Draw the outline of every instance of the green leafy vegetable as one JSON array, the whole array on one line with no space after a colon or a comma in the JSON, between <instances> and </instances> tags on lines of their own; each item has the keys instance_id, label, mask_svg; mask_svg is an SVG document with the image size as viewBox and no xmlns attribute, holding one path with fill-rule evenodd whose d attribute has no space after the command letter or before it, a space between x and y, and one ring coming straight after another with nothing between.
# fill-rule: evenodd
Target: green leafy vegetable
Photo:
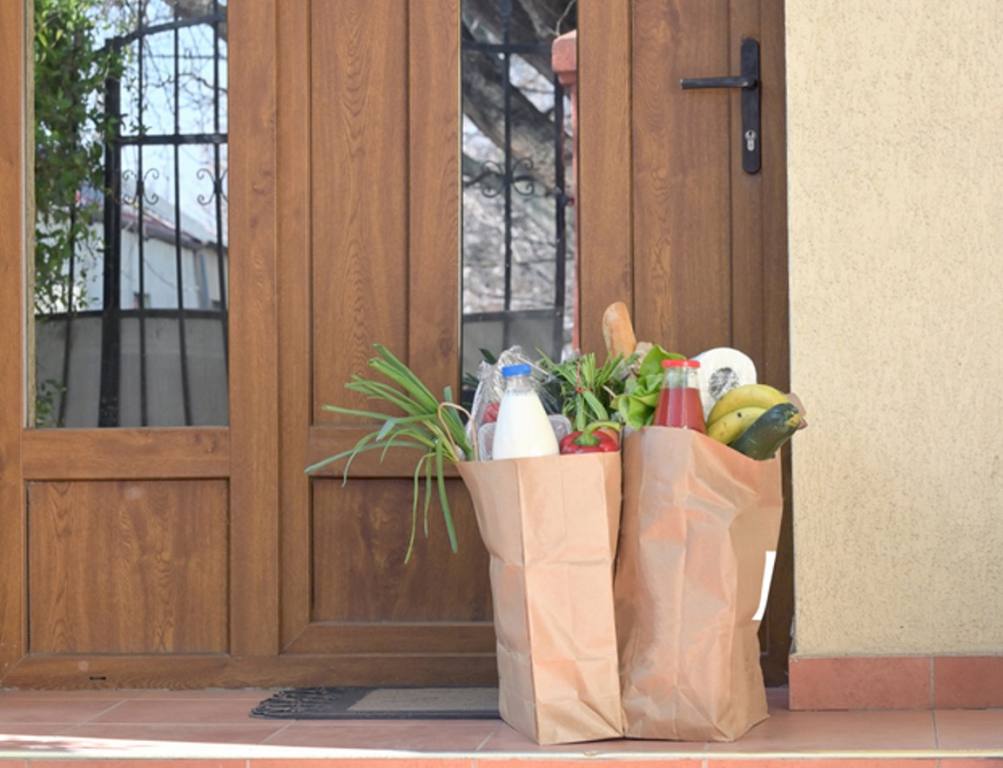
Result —
<instances>
[{"instance_id":1,"label":"green leafy vegetable","mask_svg":"<svg viewBox=\"0 0 1003 768\"><path fill-rule=\"evenodd\" d=\"M621 357L611 358L599 367L593 352L558 363L544 355L539 365L557 380L564 413L574 425L576 431L583 431L588 424L597 421L609 421L611 412L616 412L613 403L617 395L623 392L623 374L626 363Z\"/></svg>"},{"instance_id":2,"label":"green leafy vegetable","mask_svg":"<svg viewBox=\"0 0 1003 768\"><path fill-rule=\"evenodd\" d=\"M623 392L615 398L614 406L617 412L626 425L636 429L651 424L659 399L663 378L662 361L670 359L686 359L683 355L668 352L656 344L645 356L637 367L637 373L628 377L624 385Z\"/></svg>"},{"instance_id":3,"label":"green leafy vegetable","mask_svg":"<svg viewBox=\"0 0 1003 768\"><path fill-rule=\"evenodd\" d=\"M641 361L638 370L638 375L642 377L654 375L657 375L661 381L663 371L662 366L662 361L673 359L679 360L686 359L685 355L673 353L667 351L659 345L653 345Z\"/></svg>"}]
</instances>

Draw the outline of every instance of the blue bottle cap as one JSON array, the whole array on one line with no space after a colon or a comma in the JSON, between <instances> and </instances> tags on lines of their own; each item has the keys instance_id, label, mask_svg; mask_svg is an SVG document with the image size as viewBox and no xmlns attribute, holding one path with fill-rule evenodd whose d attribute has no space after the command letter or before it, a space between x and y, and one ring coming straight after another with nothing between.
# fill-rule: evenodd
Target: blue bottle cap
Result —
<instances>
[{"instance_id":1,"label":"blue bottle cap","mask_svg":"<svg viewBox=\"0 0 1003 768\"><path fill-rule=\"evenodd\" d=\"M501 371L504 378L525 375L529 375L532 369L530 365L526 363L518 364L504 366Z\"/></svg>"}]
</instances>

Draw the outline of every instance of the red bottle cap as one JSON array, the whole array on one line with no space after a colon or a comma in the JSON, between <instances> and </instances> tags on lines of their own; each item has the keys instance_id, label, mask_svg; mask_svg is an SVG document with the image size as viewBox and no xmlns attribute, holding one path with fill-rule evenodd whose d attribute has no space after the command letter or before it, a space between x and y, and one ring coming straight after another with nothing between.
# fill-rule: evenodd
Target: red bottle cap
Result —
<instances>
[{"instance_id":1,"label":"red bottle cap","mask_svg":"<svg viewBox=\"0 0 1003 768\"><path fill-rule=\"evenodd\" d=\"M677 359L666 359L668 360L663 360L661 364L663 368L677 367L700 368L700 362L696 360L691 360L687 359L683 360Z\"/></svg>"}]
</instances>

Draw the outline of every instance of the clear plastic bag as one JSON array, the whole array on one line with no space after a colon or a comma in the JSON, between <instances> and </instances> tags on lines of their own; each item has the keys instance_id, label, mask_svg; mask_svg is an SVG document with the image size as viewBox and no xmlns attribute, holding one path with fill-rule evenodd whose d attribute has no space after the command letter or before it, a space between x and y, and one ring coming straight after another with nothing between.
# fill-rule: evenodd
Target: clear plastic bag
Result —
<instances>
[{"instance_id":1,"label":"clear plastic bag","mask_svg":"<svg viewBox=\"0 0 1003 768\"><path fill-rule=\"evenodd\" d=\"M497 411L504 393L504 381L501 371L506 365L529 364L532 368L538 394L548 414L554 414L560 417L550 416L558 441L570 431L570 422L560 414L561 408L559 389L554 387L554 378L525 354L520 346L513 346L500 353L495 363L481 362L477 372L478 384L471 406L471 418L467 425L467 434L472 445L476 440L482 454L479 458L485 460L490 458L493 439L493 429L485 430L482 438L482 428L491 425L497 417Z\"/></svg>"}]
</instances>

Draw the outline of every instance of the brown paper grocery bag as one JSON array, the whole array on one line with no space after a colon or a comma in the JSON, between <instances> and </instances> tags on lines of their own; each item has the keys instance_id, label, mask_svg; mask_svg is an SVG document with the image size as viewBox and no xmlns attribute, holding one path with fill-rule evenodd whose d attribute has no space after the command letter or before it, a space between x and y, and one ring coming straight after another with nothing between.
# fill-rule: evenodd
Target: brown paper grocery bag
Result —
<instances>
[{"instance_id":1,"label":"brown paper grocery bag","mask_svg":"<svg viewBox=\"0 0 1003 768\"><path fill-rule=\"evenodd\" d=\"M644 738L731 741L768 716L757 633L769 589L782 514L781 468L779 458L757 462L695 431L658 427L642 429L626 437L624 452L624 508L615 583L615 594L626 736Z\"/></svg>"},{"instance_id":2,"label":"brown paper grocery bag","mask_svg":"<svg viewBox=\"0 0 1003 768\"><path fill-rule=\"evenodd\" d=\"M457 466L472 496L480 532L490 556L490 574L497 641L501 717L512 727L543 745L620 737L622 730L612 578L621 502L621 453L594 454L461 463Z\"/></svg>"}]
</instances>

